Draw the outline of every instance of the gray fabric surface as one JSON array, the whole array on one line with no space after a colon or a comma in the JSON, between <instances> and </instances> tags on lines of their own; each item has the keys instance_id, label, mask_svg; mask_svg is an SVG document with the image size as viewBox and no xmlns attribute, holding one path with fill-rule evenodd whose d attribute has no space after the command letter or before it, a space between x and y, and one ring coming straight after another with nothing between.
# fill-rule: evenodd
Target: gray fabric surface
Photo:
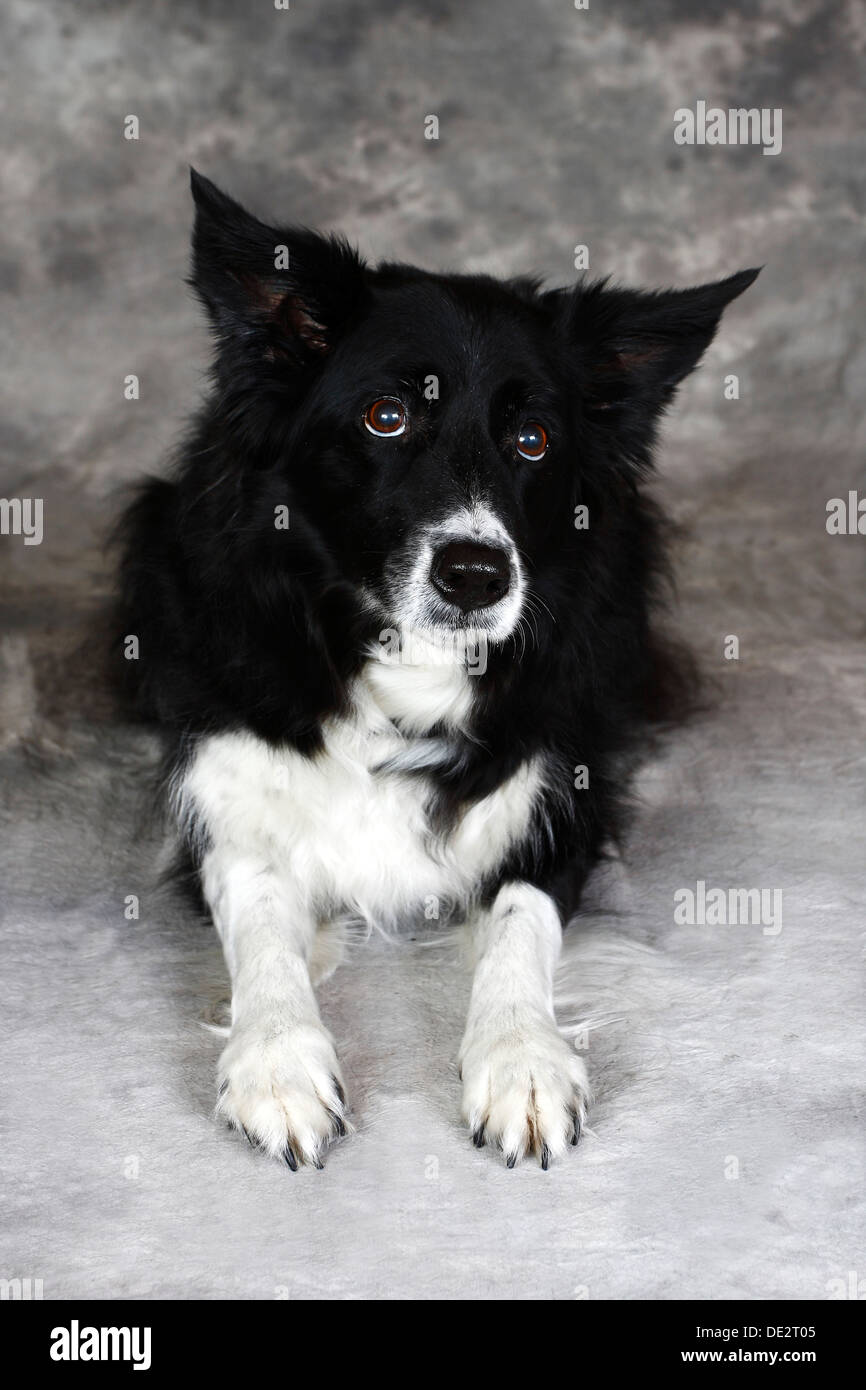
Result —
<instances>
[{"instance_id":1,"label":"gray fabric surface","mask_svg":"<svg viewBox=\"0 0 866 1390\"><path fill-rule=\"evenodd\" d=\"M826 1297L864 1263L862 930L864 901L864 537L826 534L825 501L864 485L863 6L830 0L599 4L372 0L239 6L224 2L37 6L12 0L3 8L2 495L44 498L44 544L3 536L0 682L3 1136L1 1276L43 1278L45 1297L531 1298ZM165 847L147 806L155 743L112 711L97 644L112 569L101 545L122 485L159 466L202 387L207 348L202 322L183 286L190 218L186 166L191 162L260 212L345 230L372 256L571 280L574 244L590 245L592 272L640 284L688 284L763 262L764 275L731 310L701 372L686 385L666 427L659 492L686 530L676 552L680 628L715 681L716 705L652 756L639 777L640 808L623 859L597 875L583 919L570 930L560 984L563 1024L588 1024L588 1060L598 1096L584 1145L546 1175L532 1165L510 1172L461 1132L455 1056L469 984L453 944L361 942L321 996L351 1087L358 1134L332 1152L324 1172L293 1174L254 1155L210 1120L219 1039L201 1025L219 1020L228 985L215 933L157 879ZM673 111L697 101L784 109L784 151L674 146ZM676 925L673 893L696 884L782 890L783 927ZM140 375L141 400L123 401L123 376ZM740 375L741 399L723 400L725 373ZM439 143L423 140L425 115L441 118ZM140 141L123 140L123 116L140 118ZM126 895L140 895L140 920L124 920ZM739 636L740 660L723 659L726 635Z\"/></svg>"}]
</instances>

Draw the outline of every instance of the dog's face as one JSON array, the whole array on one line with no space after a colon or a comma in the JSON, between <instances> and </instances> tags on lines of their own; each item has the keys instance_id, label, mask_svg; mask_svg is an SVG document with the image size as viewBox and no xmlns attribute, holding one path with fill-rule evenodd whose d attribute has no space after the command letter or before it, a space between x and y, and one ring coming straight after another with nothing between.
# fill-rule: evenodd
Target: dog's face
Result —
<instances>
[{"instance_id":1,"label":"dog's face","mask_svg":"<svg viewBox=\"0 0 866 1390\"><path fill-rule=\"evenodd\" d=\"M321 363L321 372L297 413L301 432L311 437L300 486L306 509L332 538L339 526L339 548L351 575L389 623L444 634L466 627L482 631L494 642L514 632L527 598L527 571L538 563L551 519L566 512L571 484L568 463L574 424L552 340L550 315L531 295L484 280L434 277L396 269L365 274L363 309Z\"/></svg>"},{"instance_id":2,"label":"dog's face","mask_svg":"<svg viewBox=\"0 0 866 1390\"><path fill-rule=\"evenodd\" d=\"M321 541L366 605L382 622L435 635L483 632L491 643L511 637L534 602L552 600L575 570L576 547L591 555L594 528L616 527L616 509L649 461L656 419L711 340L724 306L752 282L757 270L693 290L650 295L595 286L542 293L533 282L429 274L406 266L365 267L346 244L302 230L267 228L195 174L194 284L214 320L220 346L216 367L227 426L234 431L267 500L282 496L312 549ZM583 524L575 525L575 508L586 507Z\"/></svg>"}]
</instances>

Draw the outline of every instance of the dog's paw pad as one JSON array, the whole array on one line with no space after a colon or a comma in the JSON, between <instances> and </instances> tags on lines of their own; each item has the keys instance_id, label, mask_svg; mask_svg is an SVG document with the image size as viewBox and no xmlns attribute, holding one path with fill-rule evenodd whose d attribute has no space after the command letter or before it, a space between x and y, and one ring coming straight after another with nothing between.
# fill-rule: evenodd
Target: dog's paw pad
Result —
<instances>
[{"instance_id":1,"label":"dog's paw pad","mask_svg":"<svg viewBox=\"0 0 866 1390\"><path fill-rule=\"evenodd\" d=\"M306 1164L319 1169L328 1146L349 1132L345 1095L334 1046L327 1032L316 1022L281 1031L250 1027L235 1030L220 1059L217 1113L245 1136L254 1147L285 1163L293 1171Z\"/></svg>"},{"instance_id":2,"label":"dog's paw pad","mask_svg":"<svg viewBox=\"0 0 866 1390\"><path fill-rule=\"evenodd\" d=\"M550 1021L527 1023L513 1023L499 1029L488 1026L468 1030L461 1053L463 1084L463 1117L470 1127L473 1143L479 1148L488 1143L500 1148L510 1169L528 1154L534 1155L544 1170L580 1138L589 1099L589 1089L584 1064Z\"/></svg>"}]
</instances>

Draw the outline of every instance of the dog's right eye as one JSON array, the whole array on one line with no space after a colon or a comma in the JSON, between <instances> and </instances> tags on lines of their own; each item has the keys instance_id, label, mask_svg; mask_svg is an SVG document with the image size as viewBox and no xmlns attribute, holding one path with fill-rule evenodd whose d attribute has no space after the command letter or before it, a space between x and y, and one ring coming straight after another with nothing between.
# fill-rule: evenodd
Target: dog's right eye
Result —
<instances>
[{"instance_id":1,"label":"dog's right eye","mask_svg":"<svg viewBox=\"0 0 866 1390\"><path fill-rule=\"evenodd\" d=\"M408 421L408 413L400 400L393 397L383 397L368 406L364 415L364 425L369 432L380 437L393 437L401 434L405 431Z\"/></svg>"}]
</instances>

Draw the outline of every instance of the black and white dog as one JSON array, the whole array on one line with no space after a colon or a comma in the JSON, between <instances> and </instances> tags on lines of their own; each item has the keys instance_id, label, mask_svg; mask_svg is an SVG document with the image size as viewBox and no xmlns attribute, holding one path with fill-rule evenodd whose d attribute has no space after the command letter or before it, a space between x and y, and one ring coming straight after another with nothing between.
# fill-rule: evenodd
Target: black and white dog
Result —
<instances>
[{"instance_id":1,"label":"black and white dog","mask_svg":"<svg viewBox=\"0 0 866 1390\"><path fill-rule=\"evenodd\" d=\"M530 1152L545 1166L578 1137L589 1093L584 1065L556 1028L551 996L562 928L605 841L617 834L635 736L671 684L670 664L649 628L663 553L660 516L641 492L660 415L712 339L724 307L755 280L755 269L694 289L646 294L592 284L544 292L534 280L433 274L400 263L368 268L344 241L261 222L194 173L193 283L212 320L217 342L213 390L171 480L149 482L126 518L123 633L140 639L134 672L140 706L173 733L172 803L223 944L233 988L231 1036L220 1060L218 1111L270 1155L319 1166L327 1144L348 1128L339 1061L312 988L337 962L338 925L350 916L388 925L422 912L467 920L476 961L470 1008L460 1053L464 1117L476 1142L497 1144L510 1166Z\"/></svg>"}]
</instances>

